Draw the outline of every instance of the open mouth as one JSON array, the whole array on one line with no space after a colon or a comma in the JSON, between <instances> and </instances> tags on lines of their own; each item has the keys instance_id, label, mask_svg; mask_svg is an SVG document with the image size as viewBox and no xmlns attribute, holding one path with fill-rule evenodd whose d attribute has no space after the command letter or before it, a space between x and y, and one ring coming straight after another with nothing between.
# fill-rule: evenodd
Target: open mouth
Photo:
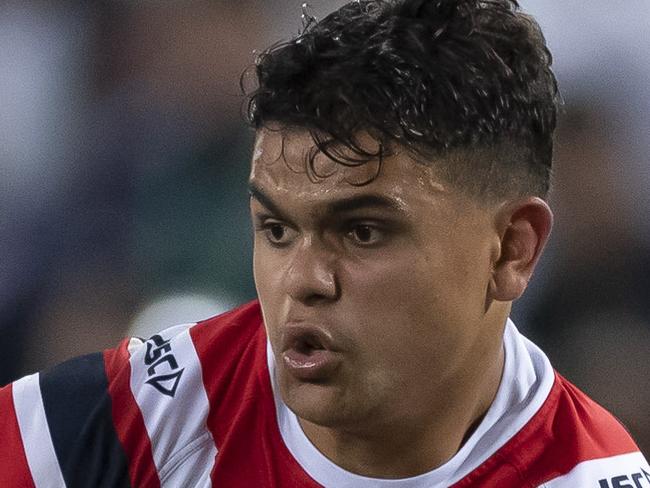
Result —
<instances>
[{"instance_id":1,"label":"open mouth","mask_svg":"<svg viewBox=\"0 0 650 488\"><path fill-rule=\"evenodd\" d=\"M326 350L327 351L336 351L332 338L328 331L322 329L316 326L299 324L301 325L290 325L282 332L281 341L281 351L293 350L300 353L307 354L316 351Z\"/></svg>"},{"instance_id":2,"label":"open mouth","mask_svg":"<svg viewBox=\"0 0 650 488\"><path fill-rule=\"evenodd\" d=\"M291 348L299 353L309 355L315 351L326 350L319 338L314 335L310 334L306 334L299 337L297 337L294 344Z\"/></svg>"},{"instance_id":3,"label":"open mouth","mask_svg":"<svg viewBox=\"0 0 650 488\"><path fill-rule=\"evenodd\" d=\"M325 381L335 373L342 361L342 355L332 347L332 342L327 333L314 327L294 326L286 330L282 340L282 345L280 357L287 371L295 378L301 381L312 382L320 382Z\"/></svg>"}]
</instances>

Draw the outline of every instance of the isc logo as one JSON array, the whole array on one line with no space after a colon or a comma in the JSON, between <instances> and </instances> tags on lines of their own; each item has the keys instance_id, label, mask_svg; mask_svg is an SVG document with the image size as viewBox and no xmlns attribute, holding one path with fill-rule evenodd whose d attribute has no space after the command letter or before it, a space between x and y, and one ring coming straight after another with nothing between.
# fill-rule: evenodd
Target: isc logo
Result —
<instances>
[{"instance_id":1,"label":"isc logo","mask_svg":"<svg viewBox=\"0 0 650 488\"><path fill-rule=\"evenodd\" d=\"M632 475L622 475L613 477L610 479L603 479L599 480L599 488L643 488L650 487L650 474L641 468L641 472L630 474Z\"/></svg>"},{"instance_id":2,"label":"isc logo","mask_svg":"<svg viewBox=\"0 0 650 488\"><path fill-rule=\"evenodd\" d=\"M171 346L169 340L165 340L159 335L153 335L146 343L146 352L144 362L147 367L147 376L150 378L145 382L167 396L174 397L176 391L183 372L185 368L180 369L176 359L171 350Z\"/></svg>"}]
</instances>

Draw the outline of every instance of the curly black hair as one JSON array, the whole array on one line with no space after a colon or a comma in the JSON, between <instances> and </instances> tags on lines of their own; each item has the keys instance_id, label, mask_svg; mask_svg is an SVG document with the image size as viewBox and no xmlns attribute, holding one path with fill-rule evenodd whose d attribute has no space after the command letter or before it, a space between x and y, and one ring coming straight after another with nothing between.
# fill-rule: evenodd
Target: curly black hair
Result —
<instances>
[{"instance_id":1,"label":"curly black hair","mask_svg":"<svg viewBox=\"0 0 650 488\"><path fill-rule=\"evenodd\" d=\"M310 130L317 149L343 165L359 165L399 148L406 148L416 160L432 165L446 180L473 195L494 198L517 195L548 196L558 96L557 82L551 68L552 58L537 22L521 11L516 0L354 0L320 21L308 17L304 30L293 40L273 46L258 56L254 67L257 88L247 94L247 118L254 129L276 125ZM358 140L361 133L368 133L380 143L380 152L367 151ZM313 167L313 151L309 164Z\"/></svg>"}]
</instances>

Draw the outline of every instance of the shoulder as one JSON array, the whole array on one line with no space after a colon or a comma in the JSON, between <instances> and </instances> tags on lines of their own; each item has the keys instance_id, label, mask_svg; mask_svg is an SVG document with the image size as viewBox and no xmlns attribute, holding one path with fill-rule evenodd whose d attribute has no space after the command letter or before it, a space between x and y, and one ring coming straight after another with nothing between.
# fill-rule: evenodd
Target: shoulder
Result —
<instances>
[{"instance_id":1,"label":"shoulder","mask_svg":"<svg viewBox=\"0 0 650 488\"><path fill-rule=\"evenodd\" d=\"M140 339L131 339L120 347L105 354L107 371L111 377L118 377L127 362L131 380L129 385L131 389L141 389L149 393L156 392L168 397L175 397L176 391L182 383L190 381L190 376L196 382L204 380L206 388L226 378L239 363L247 350L253 349L256 353L265 343L265 336L258 301L253 301L223 314L194 324L184 324L165 329L146 340ZM194 390L198 395L203 390L197 382Z\"/></svg>"},{"instance_id":2,"label":"shoulder","mask_svg":"<svg viewBox=\"0 0 650 488\"><path fill-rule=\"evenodd\" d=\"M227 380L232 368L238 365L246 350L264 348L265 338L259 303L255 301L215 317L196 323L178 325L161 331L147 339L132 338L125 340L119 347L103 352L103 360L111 394L119 397L120 404L133 397L142 410L152 397L157 403L156 412L160 411L160 402L172 408L177 408L180 402L172 400L182 396L186 401L191 396L201 397L206 395L206 391L220 381Z\"/></svg>"},{"instance_id":3,"label":"shoulder","mask_svg":"<svg viewBox=\"0 0 650 488\"><path fill-rule=\"evenodd\" d=\"M498 406L499 418L483 435L482 452L473 457L472 471L455 486L493 486L496 482L500 487L553 488L559 487L630 488L650 487L650 479L647 485L612 483L613 479L623 480L645 475L650 468L627 431L615 417L555 371L545 354L536 346L517 332L514 326L508 326L505 337L506 361L501 386L492 407Z\"/></svg>"},{"instance_id":4,"label":"shoulder","mask_svg":"<svg viewBox=\"0 0 650 488\"><path fill-rule=\"evenodd\" d=\"M494 451L464 479L457 486L491 486L496 482L502 487L538 487L555 488L559 487L630 488L650 487L650 479L644 484L639 482L650 470L646 461L624 426L609 412L554 370L545 354L536 346L524 337L510 324L505 334L506 362L502 384L503 390L507 393L500 422L496 423L486 437L493 439Z\"/></svg>"},{"instance_id":5,"label":"shoulder","mask_svg":"<svg viewBox=\"0 0 650 488\"><path fill-rule=\"evenodd\" d=\"M202 359L208 359L204 356L218 357L223 359L244 354L246 350L257 345L260 340L265 344L265 336L261 310L259 302L255 300L223 314L197 323L191 330L191 336L197 352Z\"/></svg>"},{"instance_id":6,"label":"shoulder","mask_svg":"<svg viewBox=\"0 0 650 488\"><path fill-rule=\"evenodd\" d=\"M510 459L523 478L533 486L550 488L560 487L591 486L602 488L627 486L621 480L647 479L647 486L650 486L650 467L627 431L613 415L556 372L553 387L546 401L538 412L506 448L512 451ZM636 481L628 486L642 486Z\"/></svg>"},{"instance_id":7,"label":"shoulder","mask_svg":"<svg viewBox=\"0 0 650 488\"><path fill-rule=\"evenodd\" d=\"M229 423L228 408L240 408L242 397L255 381L265 363L265 349L266 341L259 304L255 301L218 316L193 324L180 325L162 331L145 341L132 339L118 349L105 353L106 368L114 400L113 419L130 457L150 456L149 471L157 473L162 482L180 474L185 479L197 472L208 473L221 444L220 430Z\"/></svg>"},{"instance_id":8,"label":"shoulder","mask_svg":"<svg viewBox=\"0 0 650 488\"><path fill-rule=\"evenodd\" d=\"M70 360L48 370L25 377L0 390L0 410L11 414L1 420L2 430L8 429L12 434L0 439L0 451L13 453L10 462L21 471L5 470L0 459L0 485L5 486L31 486L32 482L37 486L53 483L57 486L81 484L94 485L102 474L100 467L104 462L109 468L106 481L117 485L128 478L127 462L111 418L112 401L109 395L109 380L105 371L103 353L95 353ZM81 465L89 468L83 472L77 468Z\"/></svg>"},{"instance_id":9,"label":"shoulder","mask_svg":"<svg viewBox=\"0 0 650 488\"><path fill-rule=\"evenodd\" d=\"M119 486L130 481L132 485L150 485L163 481L179 469L188 469L203 476L216 456L217 446L207 419L213 416L213 404L219 408L220 398L213 402L212 395L226 392L223 385L235 391L265 363L265 336L258 303L252 302L230 312L202 322L171 327L146 340L134 338L126 339L116 348L70 360L49 370L26 377L0 390L0 411L9 412L0 421L4 436L0 443L0 479L1 486L28 486L56 480L58 485L96 486L101 485ZM236 378L236 371L249 371ZM196 466L189 466L188 459L193 459Z\"/></svg>"}]
</instances>

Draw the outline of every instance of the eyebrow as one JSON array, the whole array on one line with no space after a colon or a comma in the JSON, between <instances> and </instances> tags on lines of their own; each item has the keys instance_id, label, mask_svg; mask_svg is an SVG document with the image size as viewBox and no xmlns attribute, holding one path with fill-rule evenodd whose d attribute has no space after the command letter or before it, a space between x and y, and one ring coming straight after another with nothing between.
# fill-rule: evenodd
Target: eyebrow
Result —
<instances>
[{"instance_id":1,"label":"eyebrow","mask_svg":"<svg viewBox=\"0 0 650 488\"><path fill-rule=\"evenodd\" d=\"M286 217L279 207L274 203L270 197L268 197L260 187L249 181L248 185L248 189L250 197L255 199L265 207L273 213L286 220Z\"/></svg>"},{"instance_id":2,"label":"eyebrow","mask_svg":"<svg viewBox=\"0 0 650 488\"><path fill-rule=\"evenodd\" d=\"M382 195L372 194L366 194L364 195L354 196L330 202L325 205L326 213L331 215L349 212L362 209L373 208L386 209L398 213L405 213L403 206L398 202L391 198ZM285 219L284 213L274 201L258 186L250 181L248 186L250 196L255 199L266 208L275 214Z\"/></svg>"}]
</instances>

